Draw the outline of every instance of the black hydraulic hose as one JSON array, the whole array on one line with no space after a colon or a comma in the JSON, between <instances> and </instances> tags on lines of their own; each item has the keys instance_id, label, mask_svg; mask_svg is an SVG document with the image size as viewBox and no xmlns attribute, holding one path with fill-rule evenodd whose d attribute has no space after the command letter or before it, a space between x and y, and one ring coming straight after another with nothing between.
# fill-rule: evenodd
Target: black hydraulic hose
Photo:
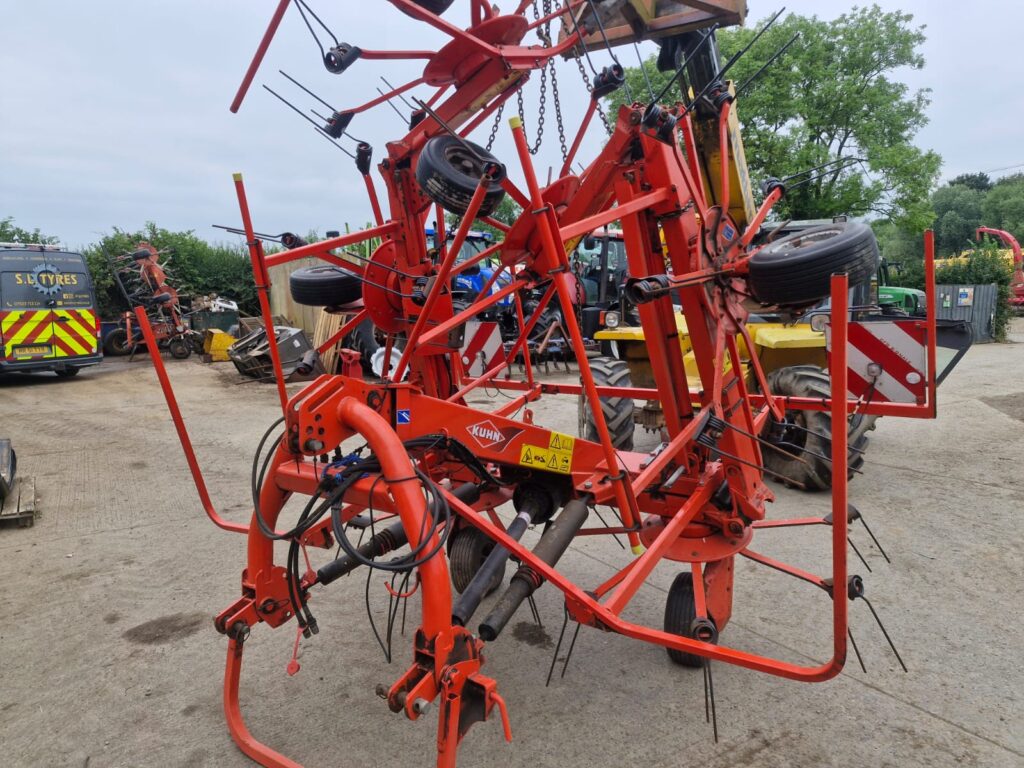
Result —
<instances>
[{"instance_id":1,"label":"black hydraulic hose","mask_svg":"<svg viewBox=\"0 0 1024 768\"><path fill-rule=\"evenodd\" d=\"M408 537L401 521L396 521L394 524L374 535L367 541L354 550L358 556L354 556L347 552L324 566L317 571L317 582L326 585L353 571L365 562L400 548L408 543ZM473 483L465 483L454 489L453 495L465 504L474 504L480 497L480 487Z\"/></svg>"},{"instance_id":2,"label":"black hydraulic hose","mask_svg":"<svg viewBox=\"0 0 1024 768\"><path fill-rule=\"evenodd\" d=\"M512 578L511 583L492 610L479 627L479 636L486 641L492 641L497 637L519 607L543 582L543 578L524 562ZM552 566L557 563L585 522L589 514L587 500L576 499L569 502L541 537L532 552L543 562Z\"/></svg>"}]
</instances>

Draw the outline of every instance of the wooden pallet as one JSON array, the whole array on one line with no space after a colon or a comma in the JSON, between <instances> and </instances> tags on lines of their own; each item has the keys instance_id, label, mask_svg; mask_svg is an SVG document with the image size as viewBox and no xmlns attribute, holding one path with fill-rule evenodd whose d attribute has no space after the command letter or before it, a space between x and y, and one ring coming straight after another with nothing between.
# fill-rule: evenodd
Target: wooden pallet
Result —
<instances>
[{"instance_id":1,"label":"wooden pallet","mask_svg":"<svg viewBox=\"0 0 1024 768\"><path fill-rule=\"evenodd\" d=\"M0 523L7 521L17 521L18 527L30 527L34 525L36 513L36 494L34 478L30 477L24 478L15 478L11 491L6 498L0 500Z\"/></svg>"}]
</instances>

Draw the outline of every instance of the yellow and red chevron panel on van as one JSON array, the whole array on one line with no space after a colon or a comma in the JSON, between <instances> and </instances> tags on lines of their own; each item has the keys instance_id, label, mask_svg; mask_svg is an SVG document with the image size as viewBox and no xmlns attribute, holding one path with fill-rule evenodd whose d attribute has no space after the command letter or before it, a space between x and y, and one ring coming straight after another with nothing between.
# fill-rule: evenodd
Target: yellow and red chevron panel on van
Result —
<instances>
[{"instance_id":1,"label":"yellow and red chevron panel on van","mask_svg":"<svg viewBox=\"0 0 1024 768\"><path fill-rule=\"evenodd\" d=\"M0 336L3 340L4 358L10 360L26 357L36 359L53 357L53 349L50 340L52 333L51 311L47 310L26 310L18 311L0 312Z\"/></svg>"},{"instance_id":2,"label":"yellow and red chevron panel on van","mask_svg":"<svg viewBox=\"0 0 1024 768\"><path fill-rule=\"evenodd\" d=\"M96 354L97 350L97 334L98 328L96 315L90 310L78 309L52 310L52 314L54 358Z\"/></svg>"},{"instance_id":3,"label":"yellow and red chevron panel on van","mask_svg":"<svg viewBox=\"0 0 1024 768\"><path fill-rule=\"evenodd\" d=\"M4 359L13 360L21 358L44 359L92 355L97 353L97 317L91 310L14 310L0 313L0 337L3 343Z\"/></svg>"}]
</instances>

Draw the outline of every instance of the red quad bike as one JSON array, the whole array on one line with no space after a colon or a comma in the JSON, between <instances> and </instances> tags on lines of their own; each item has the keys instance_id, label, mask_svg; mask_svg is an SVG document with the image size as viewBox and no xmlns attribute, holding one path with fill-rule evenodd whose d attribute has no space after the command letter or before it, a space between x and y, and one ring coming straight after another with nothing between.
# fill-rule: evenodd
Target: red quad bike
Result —
<instances>
[{"instance_id":1,"label":"red quad bike","mask_svg":"<svg viewBox=\"0 0 1024 768\"><path fill-rule=\"evenodd\" d=\"M345 375L322 375L288 398L276 345L271 345L283 418L270 427L259 449L251 523L228 522L213 508L161 359L153 360L206 513L217 525L249 540L240 597L215 618L227 641L224 713L232 736L242 751L263 766L297 766L248 731L238 699L243 651L260 626L293 628L299 641L318 633L311 591L361 567L383 569L398 597L420 596L422 611L407 672L378 691L391 710L415 721L437 702L437 766L455 766L457 747L473 724L497 716L510 739L510 715L495 681L483 673L484 646L498 638L516 611L546 582L563 594L567 621L664 647L677 663L710 671L711 659L799 681L824 681L838 674L847 659L848 602L864 595L863 581L847 569L847 525L860 515L847 501L847 437L843 428L832 434L832 511L828 516L768 520L761 428L787 411L827 411L837 424L856 413L935 417L935 331L932 238L927 232L928 318L889 322L885 333L901 334L899 355L849 318L847 286L875 269L879 253L869 229L856 223L831 225L757 249L750 244L786 185L770 183L755 216L742 228L730 215L730 84L724 79L683 103L633 102L609 117L610 134L600 153L572 172L581 141L603 96L624 82L617 63L594 74L591 101L551 183L539 182L520 118L509 121L522 186L512 182L500 160L467 138L556 57L578 54L604 39L631 40L622 12L636 3L578 0L537 8L524 0L503 16L482 0L470 0L468 30L441 18L451 0L390 0L390 5L448 37L438 51L378 51L336 42L324 56L332 73L382 60L419 60L423 73L376 100L333 114L323 130L338 139L357 115L417 86L434 90L417 104L408 132L387 144L377 168L386 195L381 203L371 174L370 146L359 142L355 158L376 220L373 227L267 256L254 232L240 173L234 183L264 316L270 323L267 268L310 256L339 269L323 271L346 295L355 280L365 303L337 333L340 339L368 317L387 337L385 360L400 347L400 360L382 382ZM627 289L638 308L657 385L649 389L595 385L575 311L569 254L583 236L619 221L628 257ZM816 586L831 604L832 657L822 664L799 665L723 644L732 611L734 561L740 556ZM829 295L830 388L821 396L774 398L754 357L758 394L741 377L740 338L753 351L745 324L749 306L770 304L798 311ZM526 321L519 306L522 337L487 371L469 376L459 354L462 327L508 295L515 300L544 285L539 309ZM560 307L579 369L579 384L539 381L527 357L521 377L510 370L532 325L549 304ZM601 405L603 398L659 399L665 410L667 441L652 452L615 451ZM818 575L757 552L754 532L815 525L830 527L831 574ZM557 567L576 537L626 535L633 553L603 584L577 584ZM529 407L543 397L561 397L568 409L584 397L595 415L597 441L574 437L536 425ZM668 595L663 626L648 626L624 617L636 593L660 563L682 568ZM507 194L524 210L502 239L471 260L456 262L466 235ZM465 307L454 308L448 287L459 270L495 255L510 282L492 293L488 285ZM687 31L742 21L742 1L681 6L675 27ZM722 165L710 169L697 164L692 116L697 103L715 115ZM445 222L444 210L463 217L453 239L431 254L423 232L429 222ZM679 296L696 360L697 376L686 376L671 297ZM290 2L281 0L232 107L237 109ZM382 243L359 267L340 259L333 251L375 237ZM466 397L485 384L511 395L492 411L469 406ZM392 518L359 544L349 538L369 508ZM298 520L285 524L279 513L294 494L309 498ZM594 505L614 507L615 525L589 522ZM544 528L532 550L519 541L529 525ZM502 589L485 616L475 615L483 596ZM141 307L136 312L147 344L156 340ZM511 500L517 515L508 524L494 511ZM510 557L519 563L509 582L502 578ZM552 41L552 22L562 25L561 40ZM319 568L306 555L324 549ZM361 453L340 447L366 442Z\"/></svg>"},{"instance_id":2,"label":"red quad bike","mask_svg":"<svg viewBox=\"0 0 1024 768\"><path fill-rule=\"evenodd\" d=\"M192 351L192 332L186 326L177 290L167 282L166 263L160 264L160 257L165 254L147 242L140 242L133 252L111 259L111 270L117 284L125 299L136 310L123 313L123 328L117 328L108 335L105 345L110 353L117 354L134 353L139 344L143 341L141 331L138 327L135 312L142 308L149 320L157 344L147 347L152 350L166 348L176 360L188 358Z\"/></svg>"}]
</instances>

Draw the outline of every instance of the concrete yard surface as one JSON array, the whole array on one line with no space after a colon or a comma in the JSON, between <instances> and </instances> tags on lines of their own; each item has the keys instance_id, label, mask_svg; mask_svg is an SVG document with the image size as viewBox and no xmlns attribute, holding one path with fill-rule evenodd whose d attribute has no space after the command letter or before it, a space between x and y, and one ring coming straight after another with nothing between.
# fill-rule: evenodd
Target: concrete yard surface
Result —
<instances>
[{"instance_id":1,"label":"concrete yard surface","mask_svg":"<svg viewBox=\"0 0 1024 768\"><path fill-rule=\"evenodd\" d=\"M864 674L851 651L844 673L830 683L799 684L723 664L713 664L719 743L706 722L702 672L673 666L662 649L583 627L563 678L564 642L550 687L544 685L563 618L561 594L547 585L536 594L543 626L535 625L525 607L487 651L483 673L494 678L509 707L514 742L505 744L497 718L473 727L460 748L460 767L598 768L624 766L728 768L971 766L998 768L1024 765L1024 625L1019 594L1024 584L1024 482L1024 323L1017 320L1013 344L975 346L941 388L938 421L883 418L871 436L864 473L850 481L850 495L893 560L889 565L858 524L850 532L872 572L851 554L850 571L864 575L868 594L910 670L904 675L863 601L850 604L851 626L868 672ZM253 765L230 740L220 705L226 639L213 628L212 617L238 598L245 537L216 529L204 516L152 369L144 360L109 361L68 381L48 374L0 377L0 435L13 438L21 473L35 477L41 513L34 528L0 528L0 558L5 609L0 624L0 765L17 767L210 766L237 768ZM288 676L295 627L255 627L246 647L241 706L254 735L307 768L336 766L409 768L435 764L436 707L415 724L391 713L373 690L403 675L411 660L411 631L419 624L418 596L409 601L405 638L396 627L391 665L386 662L366 618L366 569L312 592L320 633L301 644L299 674ZM248 521L252 454L262 433L279 414L273 386L241 382L231 366L168 360L169 370L216 506L232 520ZM721 643L807 665L823 662L831 653L830 602L822 591L741 559L737 564L734 617L722 634ZM756 549L817 573L829 572L829 531L820 528L757 532ZM558 567L589 589L629 562L630 554L608 537L577 539ZM666 592L677 570L667 560L659 566L627 611L627 618L661 628ZM773 518L824 514L831 499L774 486ZM576 404L569 398L551 398L533 408L537 423L575 434ZM384 630L388 600L382 573L371 572L368 597L379 630ZM474 404L487 408L492 398L482 392Z\"/></svg>"}]
</instances>

